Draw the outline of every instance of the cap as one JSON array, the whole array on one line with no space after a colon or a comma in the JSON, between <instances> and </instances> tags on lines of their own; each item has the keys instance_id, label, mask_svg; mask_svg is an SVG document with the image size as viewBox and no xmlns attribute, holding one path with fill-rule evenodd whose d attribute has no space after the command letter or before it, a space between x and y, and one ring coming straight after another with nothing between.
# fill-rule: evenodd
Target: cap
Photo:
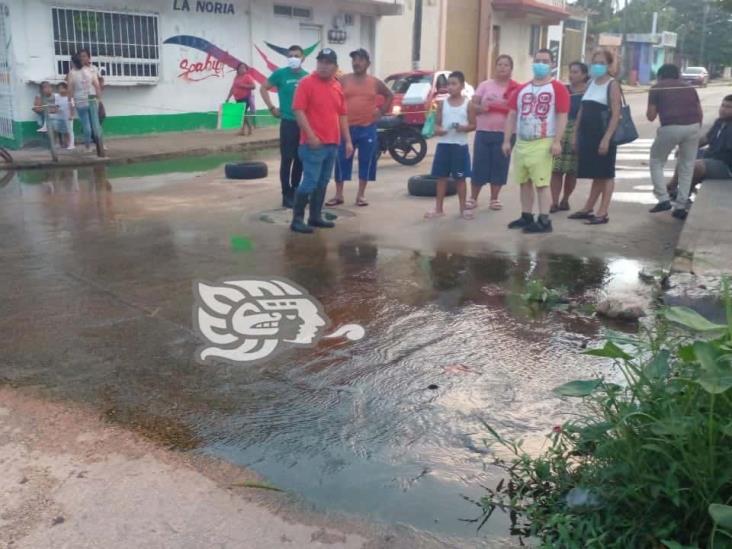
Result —
<instances>
[{"instance_id":1,"label":"cap","mask_svg":"<svg viewBox=\"0 0 732 549\"><path fill-rule=\"evenodd\" d=\"M334 50L327 48L323 48L318 54L316 58L318 61L325 60L335 64L337 63L337 56Z\"/></svg>"},{"instance_id":2,"label":"cap","mask_svg":"<svg viewBox=\"0 0 732 549\"><path fill-rule=\"evenodd\" d=\"M358 49L353 51L349 54L351 58L357 57L355 56L361 57L370 62L370 57L369 53L365 49L361 48Z\"/></svg>"}]
</instances>

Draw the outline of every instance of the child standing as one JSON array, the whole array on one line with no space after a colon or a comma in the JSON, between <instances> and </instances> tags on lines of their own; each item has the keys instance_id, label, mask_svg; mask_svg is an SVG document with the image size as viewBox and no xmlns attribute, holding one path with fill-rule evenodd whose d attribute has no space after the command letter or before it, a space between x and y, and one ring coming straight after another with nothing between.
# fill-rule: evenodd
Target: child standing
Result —
<instances>
[{"instance_id":1,"label":"child standing","mask_svg":"<svg viewBox=\"0 0 732 549\"><path fill-rule=\"evenodd\" d=\"M58 84L57 91L54 95L54 99L55 103L58 108L57 112L50 115L54 131L58 134L62 146L70 150L74 148L71 142L73 134L73 128L71 124L71 107L68 95L68 88L66 83L63 82Z\"/></svg>"},{"instance_id":2,"label":"child standing","mask_svg":"<svg viewBox=\"0 0 732 549\"><path fill-rule=\"evenodd\" d=\"M32 110L36 113L37 123L39 127L37 131L43 133L47 132L47 124L51 113L55 112L56 108L53 106L54 100L53 90L51 85L48 81L44 81L40 84L39 91L39 95L35 98Z\"/></svg>"},{"instance_id":3,"label":"child standing","mask_svg":"<svg viewBox=\"0 0 732 549\"><path fill-rule=\"evenodd\" d=\"M463 72L455 71L448 76L448 96L437 110L436 119L435 135L439 137L432 167L431 175L438 178L436 190L436 205L434 210L426 213L425 218L430 219L444 216L443 204L447 188L448 178L453 178L456 182L459 200L460 216L464 219L473 219L473 214L466 206L466 178L471 175L471 164L468 143L468 133L476 129L476 110L471 101L462 95L465 84L465 78Z\"/></svg>"}]
</instances>

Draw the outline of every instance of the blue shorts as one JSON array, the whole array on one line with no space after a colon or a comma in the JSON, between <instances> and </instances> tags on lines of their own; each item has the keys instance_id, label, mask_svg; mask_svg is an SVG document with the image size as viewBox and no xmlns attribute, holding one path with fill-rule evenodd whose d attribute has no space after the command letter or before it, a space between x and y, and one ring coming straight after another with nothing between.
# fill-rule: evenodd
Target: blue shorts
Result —
<instances>
[{"instance_id":1,"label":"blue shorts","mask_svg":"<svg viewBox=\"0 0 732 549\"><path fill-rule=\"evenodd\" d=\"M475 135L473 155L473 166L471 183L478 186L484 185L488 183L495 185L506 185L510 162L510 157L505 156L502 150L502 146L504 138L504 132L481 131L477 131Z\"/></svg>"},{"instance_id":2,"label":"blue shorts","mask_svg":"<svg viewBox=\"0 0 732 549\"><path fill-rule=\"evenodd\" d=\"M438 143L433 160L431 175L438 178L450 177L457 180L466 178L471 176L471 167L470 154L468 145L455 144L449 143Z\"/></svg>"},{"instance_id":3,"label":"blue shorts","mask_svg":"<svg viewBox=\"0 0 732 549\"><path fill-rule=\"evenodd\" d=\"M358 155L358 174L360 180L372 181L376 181L376 169L377 159L376 155L378 144L377 128L376 123L368 126L351 126L349 129L354 149L354 153L350 158L346 158L345 151L345 143L341 142L338 151L338 155L335 170L335 178L336 182L350 181L352 177L353 162L357 151Z\"/></svg>"}]
</instances>

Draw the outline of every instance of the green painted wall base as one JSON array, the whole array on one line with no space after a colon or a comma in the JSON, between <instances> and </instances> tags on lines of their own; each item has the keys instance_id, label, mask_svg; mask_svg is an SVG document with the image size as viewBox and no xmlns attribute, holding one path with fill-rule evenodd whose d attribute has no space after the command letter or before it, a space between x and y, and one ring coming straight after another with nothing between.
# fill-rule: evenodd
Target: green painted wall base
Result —
<instances>
[{"instance_id":1,"label":"green painted wall base","mask_svg":"<svg viewBox=\"0 0 732 549\"><path fill-rule=\"evenodd\" d=\"M110 116L105 119L103 126L104 136L126 136L173 132L179 132L216 129L218 117L217 112L202 112L181 114L114 116ZM17 121L13 123L14 131L14 139L0 137L0 146L10 149L18 149L26 146L41 145L45 139L43 135L37 132L38 127L35 121ZM272 126L277 124L278 120L271 116L267 110L257 110L256 123L258 127ZM81 135L81 128L77 119L75 123L75 133L78 139Z\"/></svg>"}]
</instances>

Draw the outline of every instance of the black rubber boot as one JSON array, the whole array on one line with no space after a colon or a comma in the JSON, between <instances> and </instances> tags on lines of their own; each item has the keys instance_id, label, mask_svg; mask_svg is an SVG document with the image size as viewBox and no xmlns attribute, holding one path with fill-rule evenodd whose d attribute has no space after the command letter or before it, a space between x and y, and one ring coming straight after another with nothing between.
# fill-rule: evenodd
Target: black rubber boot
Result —
<instances>
[{"instance_id":1,"label":"black rubber boot","mask_svg":"<svg viewBox=\"0 0 732 549\"><path fill-rule=\"evenodd\" d=\"M294 195L293 208L293 216L291 226L291 231L302 233L312 233L313 229L304 223L304 212L309 200L309 196L303 194L297 193Z\"/></svg>"},{"instance_id":2,"label":"black rubber boot","mask_svg":"<svg viewBox=\"0 0 732 549\"><path fill-rule=\"evenodd\" d=\"M282 195L282 207L284 208L291 209L293 206L293 195L292 191L288 191L288 192Z\"/></svg>"},{"instance_id":3,"label":"black rubber boot","mask_svg":"<svg viewBox=\"0 0 732 549\"><path fill-rule=\"evenodd\" d=\"M312 227L325 228L335 228L335 223L323 219L322 214L322 210L325 199L326 191L326 187L318 189L311 194L310 213L308 224Z\"/></svg>"},{"instance_id":4,"label":"black rubber boot","mask_svg":"<svg viewBox=\"0 0 732 549\"><path fill-rule=\"evenodd\" d=\"M509 223L508 226L509 229L522 229L534 223L534 217L532 213L528 212L523 212L520 218Z\"/></svg>"}]
</instances>

